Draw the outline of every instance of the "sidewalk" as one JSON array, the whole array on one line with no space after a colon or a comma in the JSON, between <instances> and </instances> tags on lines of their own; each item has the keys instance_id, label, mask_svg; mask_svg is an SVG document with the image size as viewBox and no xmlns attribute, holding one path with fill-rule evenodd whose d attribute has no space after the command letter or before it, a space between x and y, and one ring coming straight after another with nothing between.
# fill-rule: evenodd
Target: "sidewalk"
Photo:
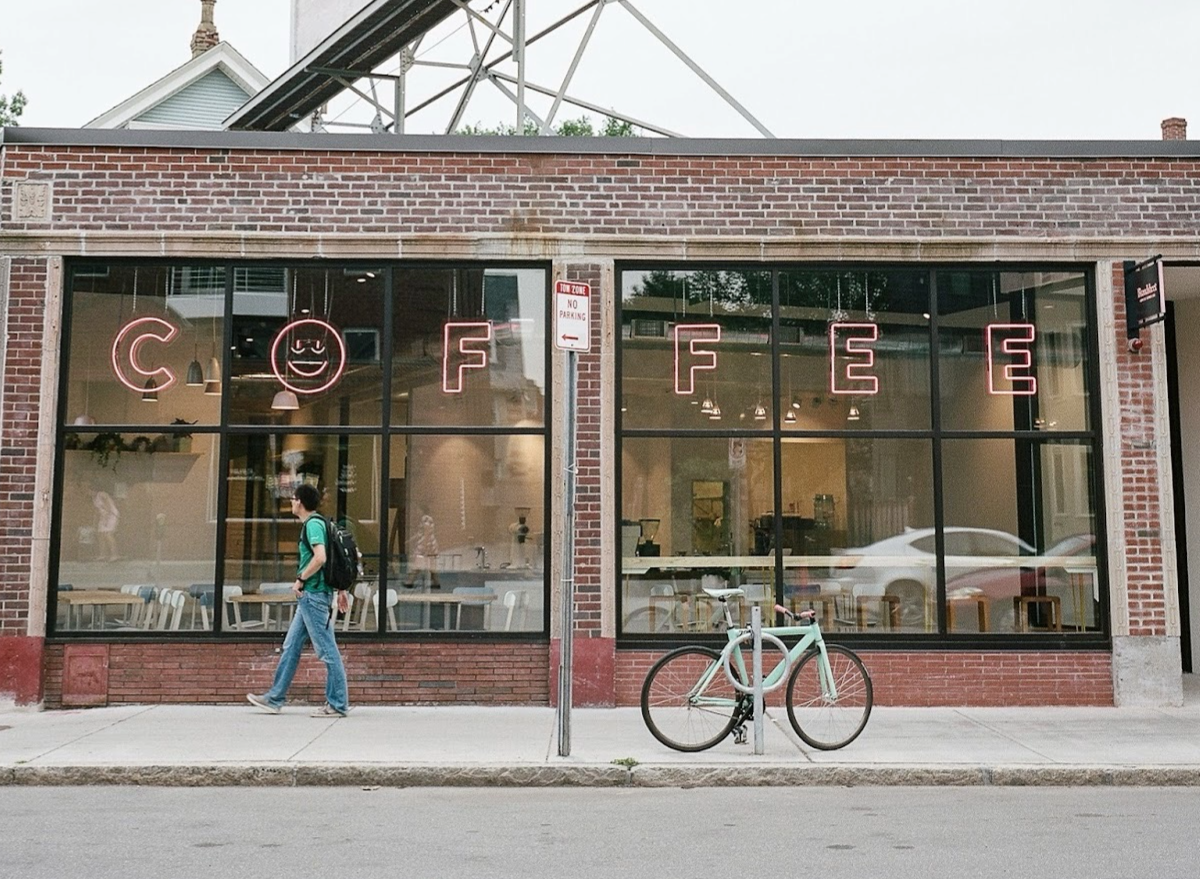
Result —
<instances>
[{"instance_id":1,"label":"sidewalk","mask_svg":"<svg viewBox=\"0 0 1200 879\"><path fill-rule=\"evenodd\" d=\"M0 785L133 784L177 785L550 786L885 785L1200 785L1200 694L1195 681L1185 680L1185 706L1178 708L876 708L862 736L842 751L816 752L795 738L782 711L771 712L765 722L764 755L729 740L702 754L677 753L660 745L645 729L638 709L575 709L571 714L571 755L559 758L554 709L514 707L359 707L343 720L311 719L308 706L291 705L280 715L268 715L248 706L129 706L70 711L0 710Z\"/></svg>"}]
</instances>

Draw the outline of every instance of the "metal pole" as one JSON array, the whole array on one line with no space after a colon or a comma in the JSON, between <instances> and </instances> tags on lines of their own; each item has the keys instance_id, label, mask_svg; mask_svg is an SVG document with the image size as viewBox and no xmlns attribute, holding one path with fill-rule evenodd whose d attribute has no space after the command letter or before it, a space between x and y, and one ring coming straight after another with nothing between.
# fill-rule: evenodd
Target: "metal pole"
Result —
<instances>
[{"instance_id":1,"label":"metal pole","mask_svg":"<svg viewBox=\"0 0 1200 879\"><path fill-rule=\"evenodd\" d=\"M752 669L753 675L754 751L756 755L764 755L764 731L763 724L764 698L762 664L762 632L761 607L756 604L752 607L751 616L751 627L753 635Z\"/></svg>"},{"instance_id":2,"label":"metal pole","mask_svg":"<svg viewBox=\"0 0 1200 879\"><path fill-rule=\"evenodd\" d=\"M565 423L563 432L564 442L563 460L565 473L563 536L560 653L558 672L558 756L570 756L570 715L572 696L573 585L574 581L574 499L575 491L576 353L569 350L566 354L564 415Z\"/></svg>"},{"instance_id":3,"label":"metal pole","mask_svg":"<svg viewBox=\"0 0 1200 879\"><path fill-rule=\"evenodd\" d=\"M516 136L524 135L525 123L525 50L526 46L525 35L525 0L515 0L513 27L513 53L517 68L517 125Z\"/></svg>"}]
</instances>

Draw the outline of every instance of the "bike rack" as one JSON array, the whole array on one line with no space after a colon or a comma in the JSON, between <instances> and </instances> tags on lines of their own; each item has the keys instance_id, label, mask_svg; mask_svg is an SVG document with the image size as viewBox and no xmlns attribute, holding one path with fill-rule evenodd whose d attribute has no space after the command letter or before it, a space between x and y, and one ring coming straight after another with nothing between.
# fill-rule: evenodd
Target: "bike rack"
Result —
<instances>
[{"instance_id":1,"label":"bike rack","mask_svg":"<svg viewBox=\"0 0 1200 879\"><path fill-rule=\"evenodd\" d=\"M744 633L732 641L723 652L723 664L725 673L731 684L738 692L754 694L754 733L755 737L754 752L758 756L764 753L763 734L764 693L774 690L783 685L790 669L791 661L788 648L778 637L762 631L761 614L761 607L755 604L751 610L751 622L750 631ZM768 688L763 686L762 659L762 644L764 639L770 641L779 649L783 656L783 672L779 680ZM730 660L735 648L748 640L752 641L752 685L748 687L740 683L734 675L730 666Z\"/></svg>"}]
</instances>

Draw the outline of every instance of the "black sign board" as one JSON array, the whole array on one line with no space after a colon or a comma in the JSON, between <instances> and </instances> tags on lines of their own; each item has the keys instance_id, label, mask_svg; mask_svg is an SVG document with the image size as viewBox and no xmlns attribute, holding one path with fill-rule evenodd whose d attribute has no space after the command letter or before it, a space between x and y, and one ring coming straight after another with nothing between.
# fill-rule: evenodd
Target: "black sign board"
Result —
<instances>
[{"instance_id":1,"label":"black sign board","mask_svg":"<svg viewBox=\"0 0 1200 879\"><path fill-rule=\"evenodd\" d=\"M1140 263L1125 261L1124 268L1127 326L1127 331L1130 337L1137 336L1139 329L1165 319L1166 305L1161 257L1155 257Z\"/></svg>"}]
</instances>

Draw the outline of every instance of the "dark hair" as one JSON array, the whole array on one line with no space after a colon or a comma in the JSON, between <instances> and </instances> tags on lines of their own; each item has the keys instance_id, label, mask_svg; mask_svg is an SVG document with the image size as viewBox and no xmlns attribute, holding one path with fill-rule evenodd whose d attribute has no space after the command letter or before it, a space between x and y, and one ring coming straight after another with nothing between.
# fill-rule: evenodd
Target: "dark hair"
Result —
<instances>
[{"instance_id":1,"label":"dark hair","mask_svg":"<svg viewBox=\"0 0 1200 879\"><path fill-rule=\"evenodd\" d=\"M321 495L315 486L304 483L295 488L294 496L306 510L311 512L316 510L319 506L321 501Z\"/></svg>"}]
</instances>

